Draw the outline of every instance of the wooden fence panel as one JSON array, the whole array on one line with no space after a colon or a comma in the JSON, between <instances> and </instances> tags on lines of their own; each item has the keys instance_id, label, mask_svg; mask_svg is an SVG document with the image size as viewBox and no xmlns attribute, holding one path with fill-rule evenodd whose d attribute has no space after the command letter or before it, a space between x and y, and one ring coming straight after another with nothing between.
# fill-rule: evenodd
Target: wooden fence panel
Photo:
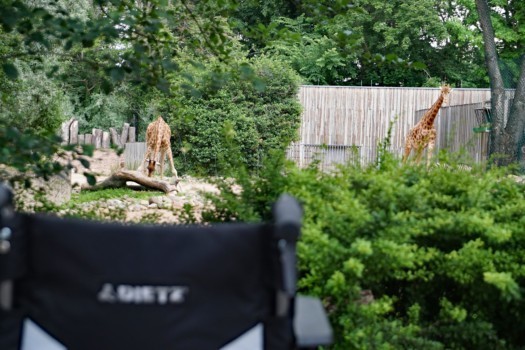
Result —
<instances>
[{"instance_id":1,"label":"wooden fence panel","mask_svg":"<svg viewBox=\"0 0 525 350\"><path fill-rule=\"evenodd\" d=\"M131 170L137 170L141 164L144 158L146 150L146 142L129 142L125 144L124 152L125 168Z\"/></svg>"},{"instance_id":2,"label":"wooden fence panel","mask_svg":"<svg viewBox=\"0 0 525 350\"><path fill-rule=\"evenodd\" d=\"M290 146L289 158L304 166L309 163L309 159L299 159L300 155L307 157L307 152L300 152L290 149L308 145L326 145L359 148L362 163L374 162L377 154L377 145L386 138L390 122L395 119L392 129L391 150L401 158L406 136L411 128L415 125L424 111L431 107L440 94L440 88L370 87L301 86L299 93L299 99L303 107L302 121L298 141ZM476 161L481 160L480 156L483 152L479 138L473 138L472 128L476 126L475 116L470 108L460 106L478 104L490 100L490 89L463 89L452 89L448 103L439 113L450 115L446 118L439 117L436 121L439 139L436 151L443 148L454 150L467 147ZM507 94L513 95L510 89Z\"/></svg>"}]
</instances>

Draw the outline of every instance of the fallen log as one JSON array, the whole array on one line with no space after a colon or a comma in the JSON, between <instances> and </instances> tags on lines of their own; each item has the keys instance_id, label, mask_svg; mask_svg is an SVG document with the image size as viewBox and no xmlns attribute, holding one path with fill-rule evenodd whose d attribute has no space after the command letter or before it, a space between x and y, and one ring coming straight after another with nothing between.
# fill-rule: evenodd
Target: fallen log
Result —
<instances>
[{"instance_id":1,"label":"fallen log","mask_svg":"<svg viewBox=\"0 0 525 350\"><path fill-rule=\"evenodd\" d=\"M111 176L99 183L92 186L83 184L82 189L89 190L96 190L109 188L136 187L132 185L128 185L127 182L131 181L143 186L143 187L162 191L167 194L174 191L178 191L178 186L179 180L177 179L174 184L165 181L152 178L146 176L141 172L121 169L112 174Z\"/></svg>"}]
</instances>

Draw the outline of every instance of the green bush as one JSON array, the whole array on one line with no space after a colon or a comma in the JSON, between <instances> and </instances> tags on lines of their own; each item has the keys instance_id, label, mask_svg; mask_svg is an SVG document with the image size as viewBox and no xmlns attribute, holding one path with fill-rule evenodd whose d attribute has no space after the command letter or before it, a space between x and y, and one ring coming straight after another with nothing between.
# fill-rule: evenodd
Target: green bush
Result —
<instances>
[{"instance_id":1,"label":"green bush","mask_svg":"<svg viewBox=\"0 0 525 350\"><path fill-rule=\"evenodd\" d=\"M246 74L252 74L256 77L255 81L234 77L220 82L220 87L217 91L217 79L203 79L202 83L196 83L198 90L186 90L179 96L172 129L177 135L179 145L174 152L185 169L212 175L228 173L230 169L242 165L251 170L259 169L262 165L262 158L274 149L285 149L289 142L296 139L300 121L300 106L297 96L299 85L296 74L284 65L265 58L259 58L251 61L253 74L247 69ZM243 66L247 62L243 62L238 65Z\"/></svg>"},{"instance_id":2,"label":"green bush","mask_svg":"<svg viewBox=\"0 0 525 350\"><path fill-rule=\"evenodd\" d=\"M62 122L72 116L72 106L67 95L61 88L59 84L48 77L41 71L33 72L28 64L19 61L18 67L20 74L19 79L15 80L8 79L0 71L0 124L15 127L26 132L30 132L34 134L43 135L59 130Z\"/></svg>"},{"instance_id":3,"label":"green bush","mask_svg":"<svg viewBox=\"0 0 525 350\"><path fill-rule=\"evenodd\" d=\"M239 195L224 184L221 198L214 201L218 209L204 217L211 221L268 219L270 205L282 191L290 193L301 201L305 210L303 235L298 246L300 278L299 291L321 297L329 313L336 337L333 349L521 349L525 344L522 334L525 330L525 305L521 292L525 284L525 209L524 186L505 175L502 169L483 172L479 169L464 171L456 168L399 166L395 161L369 168L345 167L332 174L321 173L314 167L303 170L288 166L284 167L282 158L276 158L256 177L241 176L238 181L244 189Z\"/></svg>"}]
</instances>

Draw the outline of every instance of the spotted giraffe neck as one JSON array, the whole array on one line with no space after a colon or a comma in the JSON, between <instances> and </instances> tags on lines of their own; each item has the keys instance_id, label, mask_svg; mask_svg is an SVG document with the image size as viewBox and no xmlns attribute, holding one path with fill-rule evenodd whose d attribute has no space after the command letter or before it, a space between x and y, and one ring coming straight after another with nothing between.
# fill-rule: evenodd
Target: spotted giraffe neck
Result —
<instances>
[{"instance_id":1,"label":"spotted giraffe neck","mask_svg":"<svg viewBox=\"0 0 525 350\"><path fill-rule=\"evenodd\" d=\"M445 95L441 94L440 95L436 101L428 111L427 111L422 120L422 125L427 128L432 128L436 117L444 101L444 96Z\"/></svg>"}]
</instances>

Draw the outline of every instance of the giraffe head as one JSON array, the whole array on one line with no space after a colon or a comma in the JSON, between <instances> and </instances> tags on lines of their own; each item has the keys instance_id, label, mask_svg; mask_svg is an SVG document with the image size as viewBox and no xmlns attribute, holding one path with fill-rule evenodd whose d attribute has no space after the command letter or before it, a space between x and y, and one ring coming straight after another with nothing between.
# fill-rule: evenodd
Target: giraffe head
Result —
<instances>
[{"instance_id":1,"label":"giraffe head","mask_svg":"<svg viewBox=\"0 0 525 350\"><path fill-rule=\"evenodd\" d=\"M146 161L145 161L147 165L146 166L148 174L148 177L151 177L153 174L157 165L158 165L156 161L153 159L146 159Z\"/></svg>"},{"instance_id":2,"label":"giraffe head","mask_svg":"<svg viewBox=\"0 0 525 350\"><path fill-rule=\"evenodd\" d=\"M452 90L452 89L449 84L443 84L441 87L441 94L443 97L443 103L448 103L448 96Z\"/></svg>"}]
</instances>

